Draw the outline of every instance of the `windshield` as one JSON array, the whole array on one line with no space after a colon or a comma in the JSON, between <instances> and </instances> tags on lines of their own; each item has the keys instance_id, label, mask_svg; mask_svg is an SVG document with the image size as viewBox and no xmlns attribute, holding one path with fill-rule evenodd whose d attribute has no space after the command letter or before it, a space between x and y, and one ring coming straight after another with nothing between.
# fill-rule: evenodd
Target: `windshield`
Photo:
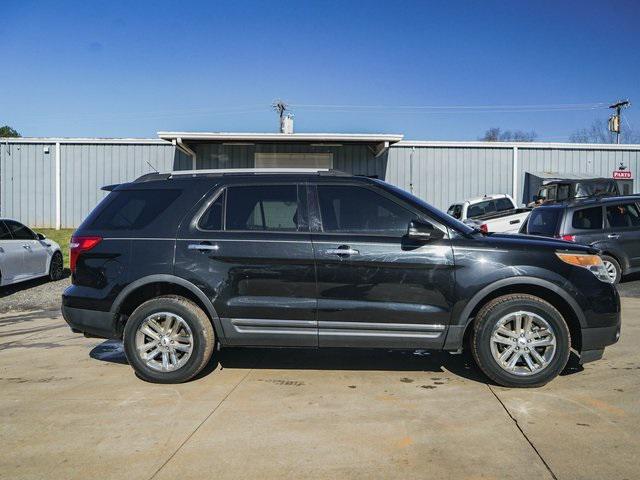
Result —
<instances>
[{"instance_id":1,"label":"windshield","mask_svg":"<svg viewBox=\"0 0 640 480\"><path fill-rule=\"evenodd\" d=\"M397 187L380 180L374 180L374 181L389 190L393 192L400 197L424 209L438 221L466 235L470 235L477 231L449 215L434 207L427 203L423 200L408 192Z\"/></svg>"}]
</instances>

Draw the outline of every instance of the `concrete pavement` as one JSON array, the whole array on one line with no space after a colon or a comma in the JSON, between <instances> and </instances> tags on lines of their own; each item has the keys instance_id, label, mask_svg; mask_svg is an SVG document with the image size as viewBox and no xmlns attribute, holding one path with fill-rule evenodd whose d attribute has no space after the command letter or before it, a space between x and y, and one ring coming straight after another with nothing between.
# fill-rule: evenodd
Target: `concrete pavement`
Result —
<instances>
[{"instance_id":1,"label":"concrete pavement","mask_svg":"<svg viewBox=\"0 0 640 480\"><path fill-rule=\"evenodd\" d=\"M562 376L543 388L530 390L507 389L489 385L465 356L377 351L229 350L220 353L204 374L188 384L167 386L148 384L137 379L125 361L120 344L83 338L70 332L57 312L25 312L0 315L0 478L125 478L129 479L216 478L441 478L461 479L498 478L574 479L637 478L640 434L640 299L624 299L623 304L623 332L621 342L607 350L604 359L581 368L574 364Z\"/></svg>"}]
</instances>

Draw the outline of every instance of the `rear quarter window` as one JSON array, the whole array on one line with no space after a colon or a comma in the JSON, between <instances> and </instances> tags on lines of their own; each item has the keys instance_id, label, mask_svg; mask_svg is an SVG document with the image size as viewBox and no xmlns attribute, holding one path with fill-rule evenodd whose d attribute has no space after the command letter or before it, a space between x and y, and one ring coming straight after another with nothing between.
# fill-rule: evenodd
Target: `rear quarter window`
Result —
<instances>
[{"instance_id":1,"label":"rear quarter window","mask_svg":"<svg viewBox=\"0 0 640 480\"><path fill-rule=\"evenodd\" d=\"M88 220L86 227L95 230L116 231L125 230L140 230L159 220L168 207L181 195L181 190L161 189L142 189L140 190L118 190L111 192L105 201Z\"/></svg>"},{"instance_id":2,"label":"rear quarter window","mask_svg":"<svg viewBox=\"0 0 640 480\"><path fill-rule=\"evenodd\" d=\"M531 212L527 222L527 233L533 235L538 235L542 236L555 237L557 233L557 229L562 212L562 210L557 208L544 208L538 207Z\"/></svg>"}]
</instances>

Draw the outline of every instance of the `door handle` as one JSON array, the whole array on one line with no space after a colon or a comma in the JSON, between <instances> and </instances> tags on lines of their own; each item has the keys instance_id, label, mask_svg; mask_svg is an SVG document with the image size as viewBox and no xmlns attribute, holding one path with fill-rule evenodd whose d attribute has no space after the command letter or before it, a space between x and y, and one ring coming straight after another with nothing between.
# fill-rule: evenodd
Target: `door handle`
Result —
<instances>
[{"instance_id":1,"label":"door handle","mask_svg":"<svg viewBox=\"0 0 640 480\"><path fill-rule=\"evenodd\" d=\"M610 239L617 239L621 236L618 234L610 234L606 236Z\"/></svg>"},{"instance_id":2,"label":"door handle","mask_svg":"<svg viewBox=\"0 0 640 480\"><path fill-rule=\"evenodd\" d=\"M189 244L187 248L190 250L207 251L218 251L220 247L218 246L220 245L215 245L204 243L200 243L202 244Z\"/></svg>"},{"instance_id":3,"label":"door handle","mask_svg":"<svg viewBox=\"0 0 640 480\"><path fill-rule=\"evenodd\" d=\"M329 249L325 251L326 254L331 255L346 255L344 256L360 254L359 253L359 251L354 249L348 248L337 248L335 249Z\"/></svg>"},{"instance_id":4,"label":"door handle","mask_svg":"<svg viewBox=\"0 0 640 480\"><path fill-rule=\"evenodd\" d=\"M517 220L513 220L508 223L512 224L515 224L520 223L521 220L519 219L515 219Z\"/></svg>"},{"instance_id":5,"label":"door handle","mask_svg":"<svg viewBox=\"0 0 640 480\"><path fill-rule=\"evenodd\" d=\"M32 249L31 248L31 246L27 245L23 245L23 249L24 248L28 250Z\"/></svg>"}]
</instances>

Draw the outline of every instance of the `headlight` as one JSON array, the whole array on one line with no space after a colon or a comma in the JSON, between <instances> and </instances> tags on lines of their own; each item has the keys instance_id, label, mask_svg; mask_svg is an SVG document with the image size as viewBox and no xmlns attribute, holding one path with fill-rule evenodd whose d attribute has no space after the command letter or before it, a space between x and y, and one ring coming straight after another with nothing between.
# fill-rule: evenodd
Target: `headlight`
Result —
<instances>
[{"instance_id":1,"label":"headlight","mask_svg":"<svg viewBox=\"0 0 640 480\"><path fill-rule=\"evenodd\" d=\"M556 254L563 262L580 267L585 268L595 275L600 281L608 283L613 283L608 275L602 259L597 255L578 253L566 253L556 252Z\"/></svg>"}]
</instances>

